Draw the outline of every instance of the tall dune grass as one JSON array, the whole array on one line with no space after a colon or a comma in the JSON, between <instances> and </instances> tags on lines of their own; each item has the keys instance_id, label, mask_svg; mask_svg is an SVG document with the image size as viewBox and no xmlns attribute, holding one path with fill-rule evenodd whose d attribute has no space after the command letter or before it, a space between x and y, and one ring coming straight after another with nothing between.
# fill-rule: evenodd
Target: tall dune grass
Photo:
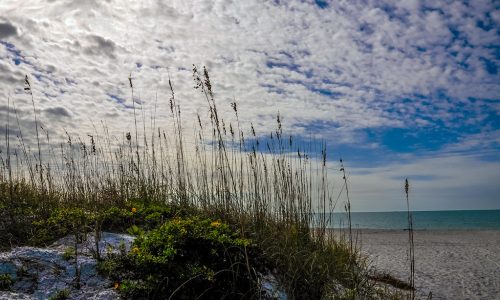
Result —
<instances>
[{"instance_id":1,"label":"tall dune grass","mask_svg":"<svg viewBox=\"0 0 500 300\"><path fill-rule=\"evenodd\" d=\"M37 134L37 149L33 152L20 133L14 142L9 135L9 122L6 137L7 153L1 153L0 178L0 244L13 246L30 243L35 233L30 229L33 222L48 218L54 209L64 207L76 207L94 213L113 207L126 207L130 201L140 201L146 204L167 204L188 209L194 208L205 215L220 219L238 228L242 235L257 242L268 258L273 259L279 270L279 280L292 297L299 299L305 296L315 298L340 293L335 283L341 283L352 297L371 297L372 287L364 275L365 269L356 248L352 243L352 233L349 225L349 242L334 237L328 229L332 221L328 216L333 209L332 190L327 173L326 148L322 147L321 154L308 153L303 145L294 143L293 137L284 135L279 113L276 119L276 129L267 139L257 136L252 124L247 137L239 118L237 102L230 103L237 123L227 123L219 113L208 71L193 67L193 77L196 87L205 99L209 115L207 121L198 116L194 140L188 140L182 127L181 110L171 81L169 80L170 95L167 102L170 112L170 128L156 128L156 116L152 115L150 129L146 129L146 117L143 111L142 142L139 136L132 77L129 78L134 114L135 132L125 132L121 138L113 138L104 122L92 135L74 137L67 133L66 142L56 145L50 142L48 134L44 143L39 137L34 95L27 76L25 89L32 98ZM20 131L19 120L14 108L14 114ZM350 213L350 199L345 206Z\"/></svg>"}]
</instances>

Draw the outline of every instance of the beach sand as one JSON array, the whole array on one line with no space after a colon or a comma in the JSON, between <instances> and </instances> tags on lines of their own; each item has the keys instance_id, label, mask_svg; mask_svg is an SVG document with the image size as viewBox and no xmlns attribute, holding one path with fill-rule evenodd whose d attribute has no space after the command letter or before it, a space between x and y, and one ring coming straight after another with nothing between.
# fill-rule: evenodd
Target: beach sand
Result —
<instances>
[{"instance_id":1,"label":"beach sand","mask_svg":"<svg viewBox=\"0 0 500 300\"><path fill-rule=\"evenodd\" d=\"M415 256L415 285L417 289L418 299L426 299L427 295L432 292L432 299L500 299L500 230L437 230L419 230L414 232ZM408 232L399 230L362 230L357 233L362 252L368 255L371 265L380 271L388 272L398 279L408 281L409 275L409 264L407 260L408 242Z\"/></svg>"}]
</instances>

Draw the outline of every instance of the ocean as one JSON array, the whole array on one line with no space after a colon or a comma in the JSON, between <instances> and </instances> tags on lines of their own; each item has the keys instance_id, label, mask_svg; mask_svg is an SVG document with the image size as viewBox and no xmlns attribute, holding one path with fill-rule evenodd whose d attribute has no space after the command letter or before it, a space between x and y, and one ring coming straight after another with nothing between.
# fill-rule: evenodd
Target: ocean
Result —
<instances>
[{"instance_id":1,"label":"ocean","mask_svg":"<svg viewBox=\"0 0 500 300\"><path fill-rule=\"evenodd\" d=\"M445 211L416 211L412 212L413 228L417 230L472 230L477 229L483 230L500 229L500 210L449 210ZM352 228L363 229L408 229L408 220L406 211L398 211L394 212L351 212ZM347 213L331 213L332 221L329 226L331 228L345 228L347 225ZM316 217L321 216L316 213Z\"/></svg>"}]
</instances>

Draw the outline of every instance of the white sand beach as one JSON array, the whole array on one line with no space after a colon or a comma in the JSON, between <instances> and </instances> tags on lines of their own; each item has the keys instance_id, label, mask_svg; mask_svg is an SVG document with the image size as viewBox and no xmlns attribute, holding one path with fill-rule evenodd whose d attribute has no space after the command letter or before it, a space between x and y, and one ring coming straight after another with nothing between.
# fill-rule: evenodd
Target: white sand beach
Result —
<instances>
[{"instance_id":1,"label":"white sand beach","mask_svg":"<svg viewBox=\"0 0 500 300\"><path fill-rule=\"evenodd\" d=\"M418 293L419 299L426 299L427 295L432 292L432 299L500 299L500 230L441 230L437 231L429 230L414 231L415 257L416 268L415 283ZM368 254L372 266L381 271L386 271L392 274L396 278L407 281L409 276L409 264L407 260L408 242L408 232L397 230L363 230L358 232L362 252Z\"/></svg>"}]
</instances>

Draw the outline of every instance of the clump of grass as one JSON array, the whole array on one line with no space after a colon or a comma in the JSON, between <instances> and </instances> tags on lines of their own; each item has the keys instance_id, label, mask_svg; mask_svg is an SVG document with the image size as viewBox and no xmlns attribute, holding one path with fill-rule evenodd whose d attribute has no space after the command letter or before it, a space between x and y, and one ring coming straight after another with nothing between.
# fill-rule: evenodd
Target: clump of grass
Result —
<instances>
[{"instance_id":1,"label":"clump of grass","mask_svg":"<svg viewBox=\"0 0 500 300\"><path fill-rule=\"evenodd\" d=\"M70 299L70 291L66 289L65 289L57 291L54 295L53 295L49 297L49 300L63 300Z\"/></svg>"},{"instance_id":2,"label":"clump of grass","mask_svg":"<svg viewBox=\"0 0 500 300\"><path fill-rule=\"evenodd\" d=\"M0 291L9 291L14 282L10 274L0 274Z\"/></svg>"},{"instance_id":3,"label":"clump of grass","mask_svg":"<svg viewBox=\"0 0 500 300\"><path fill-rule=\"evenodd\" d=\"M306 152L303 145L295 144L292 137L284 135L281 114L276 116L276 130L267 138L257 134L254 126L250 123L250 135L246 136L236 102L230 103L234 116L225 118L219 112L209 74L205 67L201 72L194 66L192 79L206 101L209 118L205 120L198 116L198 126L193 140L187 140L195 147L185 147L187 138L182 126L181 109L169 79L170 96L168 100L171 126L167 128L151 127L148 132L143 112L143 130L141 139L137 114L142 108L135 99L133 81L129 78L134 114L134 132L125 132L120 141L112 138L104 124L101 131L79 137L73 137L67 133L66 142L57 145L39 138L34 96L31 84L26 79L27 91L32 101L37 135L37 150L34 155L20 134L19 149L11 149L7 134L8 154L0 153L0 245L46 245L67 234L74 234L76 238L92 232L98 239L100 230L126 232L128 228L140 235L136 245L142 255L129 254L124 259L107 264L129 264L133 268L121 278L120 289L132 295L139 291L170 293L174 296L190 291L186 288L195 282L208 288L207 293L216 293L209 286L214 279L219 290L228 295L240 295L243 291L258 294L256 272L262 268L256 257L272 270L291 298L320 298L331 292L332 282L340 284L356 297L369 297L373 291L368 281L363 263L352 243L352 233L349 229L349 243L334 237L327 229L331 221L325 217L332 209L332 189L327 176L326 150L323 145L321 156ZM215 253L191 252L186 243L199 246L214 247ZM151 272L154 264L165 264L172 273L162 274ZM208 254L206 267L185 257L189 254L204 260ZM208 220L220 220L221 228L215 228ZM137 269L142 263L150 266L144 271ZM317 212L324 213L320 221L314 216ZM17 164L10 163L14 152ZM351 203L348 195L347 208L349 213ZM106 268L120 270L120 265ZM344 171L344 180L347 193L347 180Z\"/></svg>"},{"instance_id":4,"label":"clump of grass","mask_svg":"<svg viewBox=\"0 0 500 300\"><path fill-rule=\"evenodd\" d=\"M63 253L63 260L64 258L67 262L68 261L72 259L75 258L76 252L74 248L72 247L68 247Z\"/></svg>"},{"instance_id":5,"label":"clump of grass","mask_svg":"<svg viewBox=\"0 0 500 300\"><path fill-rule=\"evenodd\" d=\"M349 195L349 191L348 187L346 174L344 164L342 159L340 159L340 166L341 166L340 170L343 174L342 178L344 182L345 192L346 190L346 196L347 200L345 206L345 211L347 212L348 216L348 223L349 243L350 251L353 252L353 238L352 231L351 210L351 203Z\"/></svg>"}]
</instances>

